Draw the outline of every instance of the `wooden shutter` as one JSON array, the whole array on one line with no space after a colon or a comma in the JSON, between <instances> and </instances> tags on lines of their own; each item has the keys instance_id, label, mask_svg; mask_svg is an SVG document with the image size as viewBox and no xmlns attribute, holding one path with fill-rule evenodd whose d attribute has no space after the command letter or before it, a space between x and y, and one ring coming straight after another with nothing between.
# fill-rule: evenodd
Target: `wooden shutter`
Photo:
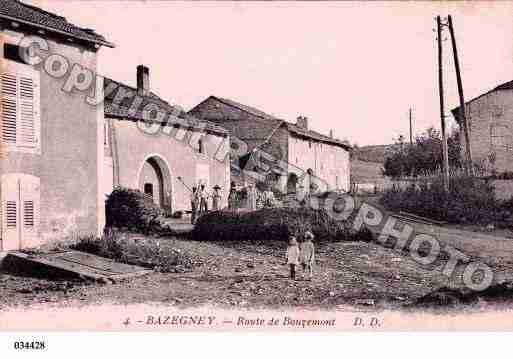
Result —
<instances>
[{"instance_id":1,"label":"wooden shutter","mask_svg":"<svg viewBox=\"0 0 513 359\"><path fill-rule=\"evenodd\" d=\"M40 220L40 182L39 178L26 174L17 173L11 174L1 175L1 183L2 231L2 250L17 250L23 248L34 247L40 244L39 236Z\"/></svg>"},{"instance_id":2,"label":"wooden shutter","mask_svg":"<svg viewBox=\"0 0 513 359\"><path fill-rule=\"evenodd\" d=\"M34 148L37 144L38 139L36 135L36 118L37 114L36 107L36 87L38 87L34 78L28 77L23 75L18 77L19 91L18 134L18 146Z\"/></svg>"},{"instance_id":3,"label":"wooden shutter","mask_svg":"<svg viewBox=\"0 0 513 359\"><path fill-rule=\"evenodd\" d=\"M27 65L20 65L7 61L6 72L2 74L2 139L4 143L12 145L18 148L38 148L40 139L40 114L39 110L40 104L40 78L39 73L31 68Z\"/></svg>"},{"instance_id":4,"label":"wooden shutter","mask_svg":"<svg viewBox=\"0 0 513 359\"><path fill-rule=\"evenodd\" d=\"M2 188L1 193L2 196L1 201L3 218L2 219L2 251L20 249L20 225L19 220L20 216L19 195L20 180L18 176L14 175L3 175L1 179L1 184Z\"/></svg>"},{"instance_id":5,"label":"wooden shutter","mask_svg":"<svg viewBox=\"0 0 513 359\"><path fill-rule=\"evenodd\" d=\"M23 248L39 246L40 207L40 182L39 178L29 175L22 175L20 189L20 206L21 245Z\"/></svg>"},{"instance_id":6,"label":"wooden shutter","mask_svg":"<svg viewBox=\"0 0 513 359\"><path fill-rule=\"evenodd\" d=\"M4 73L1 78L2 82L2 134L2 141L7 144L16 144L17 134L17 114L18 102L17 79L15 75Z\"/></svg>"}]
</instances>

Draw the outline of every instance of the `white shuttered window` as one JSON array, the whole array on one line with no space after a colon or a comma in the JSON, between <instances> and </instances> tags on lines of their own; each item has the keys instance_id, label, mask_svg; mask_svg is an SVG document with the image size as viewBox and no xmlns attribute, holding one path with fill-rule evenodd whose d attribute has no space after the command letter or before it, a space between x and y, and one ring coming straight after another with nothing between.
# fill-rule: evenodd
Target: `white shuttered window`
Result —
<instances>
[{"instance_id":1,"label":"white shuttered window","mask_svg":"<svg viewBox=\"0 0 513 359\"><path fill-rule=\"evenodd\" d=\"M40 244L39 232L40 222L40 178L31 175L20 173L14 173L10 174L5 174L0 176L0 197L1 209L0 213L1 233L0 251L13 250L34 247Z\"/></svg>"},{"instance_id":2,"label":"white shuttered window","mask_svg":"<svg viewBox=\"0 0 513 359\"><path fill-rule=\"evenodd\" d=\"M1 139L7 150L35 152L40 152L40 80L39 73L27 65L19 64L10 61L6 61L5 71L1 76Z\"/></svg>"}]
</instances>

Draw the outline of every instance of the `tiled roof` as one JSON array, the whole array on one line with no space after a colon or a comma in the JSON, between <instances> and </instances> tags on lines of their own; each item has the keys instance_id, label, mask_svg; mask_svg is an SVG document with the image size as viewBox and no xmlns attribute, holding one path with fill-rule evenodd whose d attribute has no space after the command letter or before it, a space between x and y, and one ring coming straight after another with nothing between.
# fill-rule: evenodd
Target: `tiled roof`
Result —
<instances>
[{"instance_id":1,"label":"tiled roof","mask_svg":"<svg viewBox=\"0 0 513 359\"><path fill-rule=\"evenodd\" d=\"M23 23L78 39L89 42L114 48L114 44L110 43L102 36L89 29L82 28L67 22L66 18L43 10L37 7L23 3L17 0L0 0L0 18L2 18Z\"/></svg>"},{"instance_id":2,"label":"tiled roof","mask_svg":"<svg viewBox=\"0 0 513 359\"><path fill-rule=\"evenodd\" d=\"M263 119L276 122L278 124L280 122L286 126L289 131L298 136L309 138L314 140L331 144L343 147L349 150L351 147L349 143L327 136L323 135L315 131L311 130L306 130L294 124L271 115L265 113L257 109L250 106L244 105L229 99L212 96L211 97L221 102L230 106L235 107L252 115ZM241 137L238 136L238 138L245 138L241 133Z\"/></svg>"},{"instance_id":3,"label":"tiled roof","mask_svg":"<svg viewBox=\"0 0 513 359\"><path fill-rule=\"evenodd\" d=\"M134 97L124 97L122 101L117 105L113 103L117 93L121 89L136 94L137 89L108 78L104 78L104 88L107 89L115 85L115 90L106 94L104 104L104 112L106 116L136 121L141 120L145 120L142 109L149 104L153 104L157 105L159 110L167 114L175 114L176 108L152 92L145 96L141 96L142 101L135 112L129 111L134 101ZM179 110L178 117L185 122L188 128L202 130L226 136L229 133L222 127L210 122L200 120L188 114L183 110Z\"/></svg>"},{"instance_id":4,"label":"tiled roof","mask_svg":"<svg viewBox=\"0 0 513 359\"><path fill-rule=\"evenodd\" d=\"M513 80L508 82L501 84L497 86L491 90L484 93L472 99L465 102L465 104L468 104L484 96L496 91L505 90L513 90ZM458 114L460 106L457 107L451 110L456 121L459 123L460 119Z\"/></svg>"},{"instance_id":5,"label":"tiled roof","mask_svg":"<svg viewBox=\"0 0 513 359\"><path fill-rule=\"evenodd\" d=\"M254 116L259 117L264 119L273 120L284 121L276 117L263 112L253 107L242 104L226 98L222 98L214 96L211 96L214 98L221 102L222 102L230 106L235 107L251 114Z\"/></svg>"},{"instance_id":6,"label":"tiled roof","mask_svg":"<svg viewBox=\"0 0 513 359\"><path fill-rule=\"evenodd\" d=\"M327 143L344 147L347 149L351 149L351 145L345 141L343 141L333 138L324 135L312 130L306 130L296 125L287 122L287 127L289 131L299 136L311 138L318 141Z\"/></svg>"},{"instance_id":7,"label":"tiled roof","mask_svg":"<svg viewBox=\"0 0 513 359\"><path fill-rule=\"evenodd\" d=\"M508 82L507 82L500 85L495 88L494 90L509 90L513 89L513 80Z\"/></svg>"}]
</instances>

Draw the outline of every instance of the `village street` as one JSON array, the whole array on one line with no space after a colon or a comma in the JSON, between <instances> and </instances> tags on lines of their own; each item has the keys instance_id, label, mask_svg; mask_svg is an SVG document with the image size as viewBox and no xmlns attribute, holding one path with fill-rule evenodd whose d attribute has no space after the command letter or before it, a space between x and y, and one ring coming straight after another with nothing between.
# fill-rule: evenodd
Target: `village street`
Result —
<instances>
[{"instance_id":1,"label":"village street","mask_svg":"<svg viewBox=\"0 0 513 359\"><path fill-rule=\"evenodd\" d=\"M376 309L401 307L430 292L447 284L447 279L437 272L422 268L408 257L372 243L353 242L326 244L318 248L314 279L310 281L300 279L293 281L288 278L288 267L284 265L284 248L274 248L262 245L229 243L217 244L167 238L160 240L162 246L173 246L192 258L195 266L192 272L180 273L155 273L109 285L68 281L58 281L41 278L14 276L6 272L0 272L0 310L20 306L70 306L100 304L162 303L182 307L209 305L224 307L253 308L275 308L294 307L335 309L350 306L368 306Z\"/></svg>"}]
</instances>

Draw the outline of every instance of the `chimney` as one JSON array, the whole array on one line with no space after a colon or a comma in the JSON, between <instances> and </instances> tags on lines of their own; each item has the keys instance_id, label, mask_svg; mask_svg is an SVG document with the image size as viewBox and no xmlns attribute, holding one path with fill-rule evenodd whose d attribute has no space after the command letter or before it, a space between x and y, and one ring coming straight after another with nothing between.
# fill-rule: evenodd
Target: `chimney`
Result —
<instances>
[{"instance_id":1,"label":"chimney","mask_svg":"<svg viewBox=\"0 0 513 359\"><path fill-rule=\"evenodd\" d=\"M296 125L301 128L305 130L308 130L308 118L300 115L300 116L297 117L297 120Z\"/></svg>"},{"instance_id":2,"label":"chimney","mask_svg":"<svg viewBox=\"0 0 513 359\"><path fill-rule=\"evenodd\" d=\"M138 67L137 65L137 91L139 95L148 95L149 91L150 91L149 80L149 68L143 65L139 65Z\"/></svg>"},{"instance_id":3,"label":"chimney","mask_svg":"<svg viewBox=\"0 0 513 359\"><path fill-rule=\"evenodd\" d=\"M329 133L329 137L333 139L334 137L334 133L333 129L330 129Z\"/></svg>"}]
</instances>

